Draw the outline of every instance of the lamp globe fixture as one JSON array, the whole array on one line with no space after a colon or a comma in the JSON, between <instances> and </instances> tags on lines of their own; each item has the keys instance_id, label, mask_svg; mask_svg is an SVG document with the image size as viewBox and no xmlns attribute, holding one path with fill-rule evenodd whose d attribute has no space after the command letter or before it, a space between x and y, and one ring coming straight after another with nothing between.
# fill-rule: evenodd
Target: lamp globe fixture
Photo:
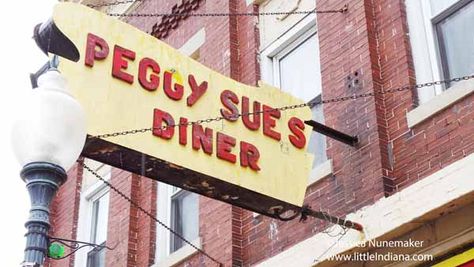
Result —
<instances>
[{"instance_id":1,"label":"lamp globe fixture","mask_svg":"<svg viewBox=\"0 0 474 267\"><path fill-rule=\"evenodd\" d=\"M38 87L30 92L30 94L25 101L25 109L13 125L12 138L14 152L19 162L23 166L33 162L46 162L60 166L66 171L72 166L79 156L83 148L86 137L86 129L84 112L81 106L72 96L69 92L66 81L62 75L55 69L50 69L39 77L38 82Z\"/></svg>"},{"instance_id":2,"label":"lamp globe fixture","mask_svg":"<svg viewBox=\"0 0 474 267\"><path fill-rule=\"evenodd\" d=\"M50 226L49 218L50 212L50 204L58 189L67 179L66 171L70 169L79 156L83 148L86 137L85 115L81 106L69 93L65 79L56 69L50 68L38 78L38 87L31 91L23 103L25 107L13 125L12 134L13 150L18 160L23 167L20 174L21 178L25 181L30 196L31 206L29 217L25 225L27 229L25 254L22 266L26 267L37 266L42 266L48 253L49 238L48 233Z\"/></svg>"}]
</instances>

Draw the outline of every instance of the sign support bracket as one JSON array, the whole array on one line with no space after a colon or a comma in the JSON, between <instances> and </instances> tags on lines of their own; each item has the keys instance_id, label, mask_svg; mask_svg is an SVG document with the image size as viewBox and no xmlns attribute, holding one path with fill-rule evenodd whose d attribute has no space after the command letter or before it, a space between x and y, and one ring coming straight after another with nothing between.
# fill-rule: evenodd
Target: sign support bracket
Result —
<instances>
[{"instance_id":1,"label":"sign support bracket","mask_svg":"<svg viewBox=\"0 0 474 267\"><path fill-rule=\"evenodd\" d=\"M283 217L279 214L276 215L277 218L282 221L289 221L295 219L300 215L300 222L303 222L307 220L309 216L329 222L335 224L362 232L364 227L359 223L344 219L334 216L328 214L328 213L321 211L313 211L309 205L304 205L300 211L289 217Z\"/></svg>"},{"instance_id":2,"label":"sign support bracket","mask_svg":"<svg viewBox=\"0 0 474 267\"><path fill-rule=\"evenodd\" d=\"M358 144L358 140L359 141L357 136L351 136L349 135L329 127L313 120L307 120L309 121L305 121L305 123L313 128L313 131L320 133L328 137L336 140L351 146L354 147Z\"/></svg>"}]
</instances>

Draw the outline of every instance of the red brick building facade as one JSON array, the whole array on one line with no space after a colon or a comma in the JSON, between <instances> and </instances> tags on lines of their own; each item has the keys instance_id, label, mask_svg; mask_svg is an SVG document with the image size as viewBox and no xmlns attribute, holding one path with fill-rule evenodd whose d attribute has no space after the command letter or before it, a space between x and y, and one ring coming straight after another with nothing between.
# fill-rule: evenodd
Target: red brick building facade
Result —
<instances>
[{"instance_id":1,"label":"red brick building facade","mask_svg":"<svg viewBox=\"0 0 474 267\"><path fill-rule=\"evenodd\" d=\"M347 12L281 16L126 17L127 22L177 48L210 68L245 84L254 85L261 79L273 84L275 71L263 65L274 66L275 61L283 75L284 57L299 49L298 43L279 59L278 55L309 31L308 38L317 38L318 58L308 58L291 68L303 67L311 61L319 61L322 100L373 92L373 96L321 105L326 126L358 137L359 142L354 148L329 138L323 139L325 159L309 178L305 203L340 217L346 216L365 225L364 235L350 229L342 239L326 232L338 230L322 220L310 219L301 224L298 220L286 222L256 215L249 211L201 196L198 201L198 246L225 266L387 266L393 262L371 261L324 261L331 255L368 251L387 253L387 248L356 247L355 243L370 240L405 240L409 238L425 241L422 247L394 250L410 255L423 253L434 257L428 260L402 262L400 266L433 265L469 250L474 241L474 94L474 80L381 93L386 90L438 80L474 74L472 30L464 34L453 33L452 29L462 30L465 23L474 21L472 1L447 1L443 3L427 0L320 0L316 1L240 0L179 0L159 1L137 0L127 12L132 13L247 13L300 10L339 10L347 4ZM177 266L217 266L208 257L184 246L172 253L168 249L170 240L159 241L164 228L111 190L108 202L106 244L115 249L105 252L106 267ZM78 165L68 172L69 178L56 197L52 211L52 235L65 238L80 239L88 236L80 222L92 219L80 206L85 200L85 171ZM160 190L156 181L113 168L107 171L110 182L142 207L160 217ZM86 267L86 252L60 261L49 261L46 266ZM459 48L449 42L449 38L465 40L466 46ZM104 7L103 12L114 12L114 7ZM276 84L285 85L282 77ZM345 244L333 246L339 240Z\"/></svg>"}]
</instances>

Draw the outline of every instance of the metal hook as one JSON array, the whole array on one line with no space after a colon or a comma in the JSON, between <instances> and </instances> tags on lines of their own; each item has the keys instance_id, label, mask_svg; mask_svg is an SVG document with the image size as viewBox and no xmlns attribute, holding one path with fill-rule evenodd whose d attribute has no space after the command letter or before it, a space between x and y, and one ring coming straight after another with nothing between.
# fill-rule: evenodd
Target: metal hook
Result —
<instances>
[{"instance_id":1,"label":"metal hook","mask_svg":"<svg viewBox=\"0 0 474 267\"><path fill-rule=\"evenodd\" d=\"M291 210L295 213L294 214L288 217L281 217L281 215L285 212L280 211L280 212L275 214L275 217L282 221L290 221L294 219L300 215L301 213L301 211L297 211Z\"/></svg>"},{"instance_id":2,"label":"metal hook","mask_svg":"<svg viewBox=\"0 0 474 267\"><path fill-rule=\"evenodd\" d=\"M60 62L59 61L59 56L57 55L53 55L53 56L49 62L49 65L50 69L56 69L56 71L58 67Z\"/></svg>"}]
</instances>

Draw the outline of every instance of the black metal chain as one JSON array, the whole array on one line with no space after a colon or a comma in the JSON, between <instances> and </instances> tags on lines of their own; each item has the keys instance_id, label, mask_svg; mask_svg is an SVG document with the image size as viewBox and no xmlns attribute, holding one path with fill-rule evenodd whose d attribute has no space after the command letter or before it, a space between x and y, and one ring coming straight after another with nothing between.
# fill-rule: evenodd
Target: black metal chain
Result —
<instances>
[{"instance_id":1,"label":"black metal chain","mask_svg":"<svg viewBox=\"0 0 474 267\"><path fill-rule=\"evenodd\" d=\"M223 264L208 254L203 250L199 248L193 244L180 234L175 231L168 226L151 213L142 207L128 196L126 195L101 176L91 168L82 161L78 161L79 164L107 186L138 209L163 227L177 237L192 247L197 251L201 253L207 257L211 260L218 264L218 266L223 266Z\"/></svg>"},{"instance_id":2,"label":"black metal chain","mask_svg":"<svg viewBox=\"0 0 474 267\"><path fill-rule=\"evenodd\" d=\"M126 135L141 133L144 133L153 130L153 128L142 128L144 129L127 130L127 131L111 133L109 134L104 134L95 136L95 137L100 138L105 138L121 136Z\"/></svg>"},{"instance_id":3,"label":"black metal chain","mask_svg":"<svg viewBox=\"0 0 474 267\"><path fill-rule=\"evenodd\" d=\"M297 14L301 15L314 14L326 14L343 13L347 11L347 6L344 6L343 8L335 10L312 10L300 11L278 12L249 12L227 13L222 13L218 12L214 13L132 13L128 14L124 13L107 13L107 15L114 17L165 17L163 16L172 17L190 17L188 16L197 17L232 17L255 16L271 16L290 15Z\"/></svg>"},{"instance_id":4,"label":"black metal chain","mask_svg":"<svg viewBox=\"0 0 474 267\"><path fill-rule=\"evenodd\" d=\"M318 105L342 102L361 98L372 97L378 94L384 94L395 93L404 91L417 89L456 82L474 79L474 75L467 75L469 76L458 77L450 79L405 86L382 90L375 92L356 94L328 99L317 100L306 103L286 106L271 109L245 113L241 113L230 116L233 118L238 118L243 116L258 115L266 112L291 110L300 108L309 107L311 108ZM107 138L135 134L140 133L144 133L155 130L164 130L168 128L183 126L190 126L196 124L201 124L221 121L225 119L224 117L220 116L219 117L204 119L182 123L166 125L158 128L148 128L129 130L118 132L96 135L95 138Z\"/></svg>"},{"instance_id":5,"label":"black metal chain","mask_svg":"<svg viewBox=\"0 0 474 267\"><path fill-rule=\"evenodd\" d=\"M93 8L97 8L104 7L114 6L124 4L131 4L135 2L141 2L144 0L118 0L120 1L109 2L111 3L93 4L87 4L86 6Z\"/></svg>"},{"instance_id":6,"label":"black metal chain","mask_svg":"<svg viewBox=\"0 0 474 267\"><path fill-rule=\"evenodd\" d=\"M466 76L453 78L451 79L442 80L430 82L420 84L410 85L382 90L375 92L359 94L353 94L355 95L333 98L334 99L323 100L319 102L315 102L311 107L315 105L347 101L350 100L367 97L374 96L377 94L384 94L400 92L404 91L417 89L439 85L448 84L454 82L458 82L466 80L474 79L474 75L468 75Z\"/></svg>"}]
</instances>

